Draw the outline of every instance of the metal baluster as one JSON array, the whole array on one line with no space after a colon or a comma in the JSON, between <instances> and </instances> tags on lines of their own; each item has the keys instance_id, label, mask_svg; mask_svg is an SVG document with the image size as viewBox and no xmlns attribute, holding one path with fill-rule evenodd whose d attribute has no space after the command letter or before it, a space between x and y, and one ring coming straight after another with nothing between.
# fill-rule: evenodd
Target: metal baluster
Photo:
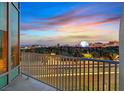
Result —
<instances>
[{"instance_id":1,"label":"metal baluster","mask_svg":"<svg viewBox=\"0 0 124 93\"><path fill-rule=\"evenodd\" d=\"M38 71L37 70L38 79L37 77L38 81L40 76L39 73L39 64L38 57L38 52L36 58L37 56L37 68L36 68Z\"/></svg>"},{"instance_id":2,"label":"metal baluster","mask_svg":"<svg viewBox=\"0 0 124 93\"><path fill-rule=\"evenodd\" d=\"M41 68L42 70L41 59L41 55L39 53L39 68L40 80L42 80L42 71Z\"/></svg>"},{"instance_id":3,"label":"metal baluster","mask_svg":"<svg viewBox=\"0 0 124 93\"><path fill-rule=\"evenodd\" d=\"M71 75L70 77L71 72L70 69L71 71L70 62L70 58L68 58L69 64L69 76L68 85L68 89L70 92L70 87L71 83L70 85L71 81L70 82Z\"/></svg>"},{"instance_id":4,"label":"metal baluster","mask_svg":"<svg viewBox=\"0 0 124 93\"><path fill-rule=\"evenodd\" d=\"M56 79L55 72L56 68L55 61L55 57L53 55L53 60L54 64L53 62L54 70L53 68L54 72L54 77L53 75L54 79L54 85L56 88Z\"/></svg>"},{"instance_id":5,"label":"metal baluster","mask_svg":"<svg viewBox=\"0 0 124 93\"><path fill-rule=\"evenodd\" d=\"M33 67L34 73L34 77L37 78L35 77L37 72L35 71L37 63L36 61L36 57L35 53L32 54L33 58L33 63L34 67L33 65L34 69ZM35 64L35 62L36 62L36 63Z\"/></svg>"},{"instance_id":6,"label":"metal baluster","mask_svg":"<svg viewBox=\"0 0 124 93\"><path fill-rule=\"evenodd\" d=\"M59 71L58 66L58 56L57 59L57 82L56 82L57 84L57 88L59 88L58 81L59 81L58 76L58 69Z\"/></svg>"},{"instance_id":7,"label":"metal baluster","mask_svg":"<svg viewBox=\"0 0 124 93\"><path fill-rule=\"evenodd\" d=\"M109 69L108 82L108 89L110 92L111 88L111 63L109 63Z\"/></svg>"},{"instance_id":8,"label":"metal baluster","mask_svg":"<svg viewBox=\"0 0 124 93\"><path fill-rule=\"evenodd\" d=\"M74 58L72 58L72 91L73 91L74 79Z\"/></svg>"},{"instance_id":9,"label":"metal baluster","mask_svg":"<svg viewBox=\"0 0 124 93\"><path fill-rule=\"evenodd\" d=\"M40 62L40 75L41 75L40 79L42 82L42 73L43 75L42 70L42 59L41 55L42 57L41 53L39 56Z\"/></svg>"},{"instance_id":10,"label":"metal baluster","mask_svg":"<svg viewBox=\"0 0 124 93\"><path fill-rule=\"evenodd\" d=\"M66 85L67 87L66 82L66 58L64 58L64 69L63 67L64 75L64 92L66 89Z\"/></svg>"},{"instance_id":11,"label":"metal baluster","mask_svg":"<svg viewBox=\"0 0 124 93\"><path fill-rule=\"evenodd\" d=\"M30 61L32 65L31 67L32 71L32 75L34 78L34 68L33 61L32 52L30 56L31 60Z\"/></svg>"},{"instance_id":12,"label":"metal baluster","mask_svg":"<svg viewBox=\"0 0 124 93\"><path fill-rule=\"evenodd\" d=\"M43 55L41 55L41 78L42 76L41 80L43 81Z\"/></svg>"},{"instance_id":13,"label":"metal baluster","mask_svg":"<svg viewBox=\"0 0 124 93\"><path fill-rule=\"evenodd\" d=\"M90 83L89 80L90 80L89 77L89 59L88 61L88 92L89 90Z\"/></svg>"},{"instance_id":14,"label":"metal baluster","mask_svg":"<svg viewBox=\"0 0 124 93\"><path fill-rule=\"evenodd\" d=\"M50 72L51 82L51 86L53 82L52 78L53 68L53 59L51 55L51 62L50 60L51 65L50 63L50 68L51 74Z\"/></svg>"},{"instance_id":15,"label":"metal baluster","mask_svg":"<svg viewBox=\"0 0 124 93\"><path fill-rule=\"evenodd\" d=\"M78 67L77 69L78 59L75 60L76 64L76 69L75 67L76 71L76 83L75 81L76 85L75 84L76 88L75 90L77 90L77 74L78 72L77 71Z\"/></svg>"},{"instance_id":16,"label":"metal baluster","mask_svg":"<svg viewBox=\"0 0 124 93\"><path fill-rule=\"evenodd\" d=\"M46 56L48 55L45 55L44 59L45 57L44 68L44 81L46 84L46 65L47 61Z\"/></svg>"},{"instance_id":17,"label":"metal baluster","mask_svg":"<svg viewBox=\"0 0 124 93\"><path fill-rule=\"evenodd\" d=\"M50 74L49 67L50 61L50 57L48 57L47 68L47 75L48 79L46 80L48 80L48 84L50 84Z\"/></svg>"},{"instance_id":18,"label":"metal baluster","mask_svg":"<svg viewBox=\"0 0 124 93\"><path fill-rule=\"evenodd\" d=\"M47 57L49 55L46 55L45 58L46 62L45 60L45 83L47 83L46 72L47 70L46 65L48 60Z\"/></svg>"},{"instance_id":19,"label":"metal baluster","mask_svg":"<svg viewBox=\"0 0 124 93\"><path fill-rule=\"evenodd\" d=\"M39 81L41 77L40 71L40 65L39 54L38 55L38 75L40 75L39 77Z\"/></svg>"},{"instance_id":20,"label":"metal baluster","mask_svg":"<svg viewBox=\"0 0 124 93\"><path fill-rule=\"evenodd\" d=\"M97 64L97 91L99 91L99 61Z\"/></svg>"},{"instance_id":21,"label":"metal baluster","mask_svg":"<svg viewBox=\"0 0 124 93\"><path fill-rule=\"evenodd\" d=\"M62 90L64 90L64 59L63 57L61 63L62 61Z\"/></svg>"},{"instance_id":22,"label":"metal baluster","mask_svg":"<svg viewBox=\"0 0 124 93\"><path fill-rule=\"evenodd\" d=\"M49 83L47 84L50 84L50 58L49 56L48 67L48 79Z\"/></svg>"},{"instance_id":23,"label":"metal baluster","mask_svg":"<svg viewBox=\"0 0 124 93\"><path fill-rule=\"evenodd\" d=\"M49 84L51 85L51 60L52 60L50 56L49 65L49 80L50 80Z\"/></svg>"},{"instance_id":24,"label":"metal baluster","mask_svg":"<svg viewBox=\"0 0 124 93\"><path fill-rule=\"evenodd\" d=\"M105 90L104 85L105 87L105 62L103 62L103 92Z\"/></svg>"},{"instance_id":25,"label":"metal baluster","mask_svg":"<svg viewBox=\"0 0 124 93\"><path fill-rule=\"evenodd\" d=\"M46 76L45 78L46 70L46 55L44 55L44 81L46 84Z\"/></svg>"},{"instance_id":26,"label":"metal baluster","mask_svg":"<svg viewBox=\"0 0 124 93\"><path fill-rule=\"evenodd\" d=\"M65 65L65 58L63 56L63 90L65 90L65 68L66 70Z\"/></svg>"},{"instance_id":27,"label":"metal baluster","mask_svg":"<svg viewBox=\"0 0 124 93\"><path fill-rule=\"evenodd\" d=\"M93 64L92 67L93 65L92 70L92 89L94 92L94 62L93 60Z\"/></svg>"},{"instance_id":28,"label":"metal baluster","mask_svg":"<svg viewBox=\"0 0 124 93\"><path fill-rule=\"evenodd\" d=\"M41 57L43 58L43 83L44 81L44 70L45 58L44 60L45 56Z\"/></svg>"},{"instance_id":29,"label":"metal baluster","mask_svg":"<svg viewBox=\"0 0 124 93\"><path fill-rule=\"evenodd\" d=\"M42 59L41 61L41 55L39 53L39 68L40 72L39 70L40 78L41 81L42 79L42 63L41 65L42 61L41 63Z\"/></svg>"},{"instance_id":30,"label":"metal baluster","mask_svg":"<svg viewBox=\"0 0 124 93\"><path fill-rule=\"evenodd\" d=\"M68 77L67 73L68 69L67 59L65 60L66 64L65 62L66 66L65 64L66 69L65 76L65 90L68 90Z\"/></svg>"},{"instance_id":31,"label":"metal baluster","mask_svg":"<svg viewBox=\"0 0 124 93\"><path fill-rule=\"evenodd\" d=\"M116 92L117 88L117 64L115 62L115 69L114 74L115 72L114 76L115 74L114 79L114 89Z\"/></svg>"},{"instance_id":32,"label":"metal baluster","mask_svg":"<svg viewBox=\"0 0 124 93\"><path fill-rule=\"evenodd\" d=\"M85 92L85 59L83 62L83 89Z\"/></svg>"},{"instance_id":33,"label":"metal baluster","mask_svg":"<svg viewBox=\"0 0 124 93\"><path fill-rule=\"evenodd\" d=\"M35 68L37 64L37 61L35 64L36 58L35 59L36 55L34 54L33 54L33 63L34 67L33 65L34 77L37 78L35 77L36 71L35 73Z\"/></svg>"},{"instance_id":34,"label":"metal baluster","mask_svg":"<svg viewBox=\"0 0 124 93\"><path fill-rule=\"evenodd\" d=\"M55 70L54 65L54 57L52 55L52 82L53 80L52 84L54 87L54 68Z\"/></svg>"},{"instance_id":35,"label":"metal baluster","mask_svg":"<svg viewBox=\"0 0 124 93\"><path fill-rule=\"evenodd\" d=\"M46 60L47 60L46 64L45 68L46 66L46 73L45 73L47 85L48 83L48 67L47 69L48 61L48 57L50 56L46 56Z\"/></svg>"},{"instance_id":36,"label":"metal baluster","mask_svg":"<svg viewBox=\"0 0 124 93\"><path fill-rule=\"evenodd\" d=\"M82 83L81 78L81 66L82 68L81 64L81 60L79 60L80 64L79 62L79 88L80 92L82 89L81 86L82 88L81 83Z\"/></svg>"},{"instance_id":37,"label":"metal baluster","mask_svg":"<svg viewBox=\"0 0 124 93\"><path fill-rule=\"evenodd\" d=\"M29 56L30 60L31 68L30 66L32 73L32 77L33 75L33 69L32 58L32 52Z\"/></svg>"},{"instance_id":38,"label":"metal baluster","mask_svg":"<svg viewBox=\"0 0 124 93\"><path fill-rule=\"evenodd\" d=\"M60 86L61 84L60 88L62 91L63 87L63 75L62 77L63 73L62 75L63 71L62 66L64 58L62 56L61 58L60 61L61 59L60 66L60 82L61 80Z\"/></svg>"}]
</instances>

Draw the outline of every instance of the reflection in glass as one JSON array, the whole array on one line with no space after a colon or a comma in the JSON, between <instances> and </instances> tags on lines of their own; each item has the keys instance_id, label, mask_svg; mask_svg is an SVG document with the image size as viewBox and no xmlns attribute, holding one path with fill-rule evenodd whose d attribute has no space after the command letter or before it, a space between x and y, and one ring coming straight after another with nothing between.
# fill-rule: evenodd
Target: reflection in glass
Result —
<instances>
[{"instance_id":1,"label":"reflection in glass","mask_svg":"<svg viewBox=\"0 0 124 93\"><path fill-rule=\"evenodd\" d=\"M7 38L6 40L7 36L7 32L1 31L0 32L0 74L6 72L7 70Z\"/></svg>"},{"instance_id":2,"label":"reflection in glass","mask_svg":"<svg viewBox=\"0 0 124 93\"><path fill-rule=\"evenodd\" d=\"M10 25L11 39L11 58L12 66L11 67L13 68L19 64L18 59L18 54L19 56L18 51L18 12L15 7L11 4L10 7Z\"/></svg>"}]
</instances>

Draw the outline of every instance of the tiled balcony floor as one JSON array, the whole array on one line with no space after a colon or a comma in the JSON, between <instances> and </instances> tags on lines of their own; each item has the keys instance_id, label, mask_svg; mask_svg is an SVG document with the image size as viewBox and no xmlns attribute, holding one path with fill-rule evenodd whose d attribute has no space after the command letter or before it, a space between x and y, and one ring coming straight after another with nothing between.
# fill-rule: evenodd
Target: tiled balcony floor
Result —
<instances>
[{"instance_id":1,"label":"tiled balcony floor","mask_svg":"<svg viewBox=\"0 0 124 93\"><path fill-rule=\"evenodd\" d=\"M18 76L16 80L12 81L12 83L8 85L5 89L2 90L6 91L56 91L56 89L45 84L31 78L27 79L27 76L21 75L19 76Z\"/></svg>"}]
</instances>

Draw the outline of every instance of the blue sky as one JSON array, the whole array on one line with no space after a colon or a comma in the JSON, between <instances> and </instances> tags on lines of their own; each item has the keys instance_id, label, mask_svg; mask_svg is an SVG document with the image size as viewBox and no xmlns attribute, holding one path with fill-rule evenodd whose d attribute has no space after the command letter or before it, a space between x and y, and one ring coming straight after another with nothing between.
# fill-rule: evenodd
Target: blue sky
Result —
<instances>
[{"instance_id":1,"label":"blue sky","mask_svg":"<svg viewBox=\"0 0 124 93\"><path fill-rule=\"evenodd\" d=\"M82 3L84 2L72 3L64 3L58 2L60 3L54 2L50 3L41 2L43 3L21 3L21 44L23 45L28 44L32 44L51 45L57 45L55 44L59 43L62 45L67 44L71 45L75 45L79 44L82 40L86 40L89 42L106 42L112 40L118 40L119 28L120 19L122 12L123 3Z\"/></svg>"}]
</instances>

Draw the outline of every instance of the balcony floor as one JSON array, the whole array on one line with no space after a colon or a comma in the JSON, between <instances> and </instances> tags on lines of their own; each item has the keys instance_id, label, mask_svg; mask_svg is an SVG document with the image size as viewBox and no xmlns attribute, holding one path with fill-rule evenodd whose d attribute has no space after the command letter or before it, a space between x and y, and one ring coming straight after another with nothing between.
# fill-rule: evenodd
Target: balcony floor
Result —
<instances>
[{"instance_id":1,"label":"balcony floor","mask_svg":"<svg viewBox=\"0 0 124 93\"><path fill-rule=\"evenodd\" d=\"M5 89L2 90L5 91L56 91L56 89L47 85L36 80L32 78L27 79L27 76L23 75L19 75L21 76L18 76L16 80L12 81Z\"/></svg>"}]
</instances>

